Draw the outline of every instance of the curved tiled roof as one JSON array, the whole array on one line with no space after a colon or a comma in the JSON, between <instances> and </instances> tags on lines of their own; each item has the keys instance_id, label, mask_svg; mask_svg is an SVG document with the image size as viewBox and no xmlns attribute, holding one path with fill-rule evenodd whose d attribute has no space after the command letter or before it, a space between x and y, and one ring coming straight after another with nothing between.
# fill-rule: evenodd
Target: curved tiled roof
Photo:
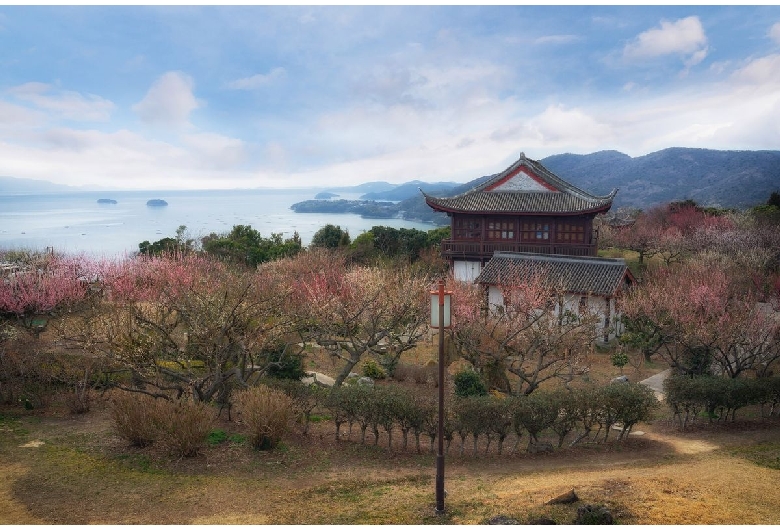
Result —
<instances>
[{"instance_id":1,"label":"curved tiled roof","mask_svg":"<svg viewBox=\"0 0 780 530\"><path fill-rule=\"evenodd\" d=\"M531 214L540 213L581 213L599 211L607 209L611 206L613 195L604 198L594 199L587 199L559 192L512 192L472 191L455 197L447 198L436 198L425 194L426 202L433 208L445 211L468 212L525 213Z\"/></svg>"},{"instance_id":2,"label":"curved tiled roof","mask_svg":"<svg viewBox=\"0 0 780 530\"><path fill-rule=\"evenodd\" d=\"M633 282L633 277L628 269L624 260L616 258L581 257L524 253L496 252L475 280L476 283L496 285L521 281L539 274L545 274L549 282L556 286L560 285L568 292L606 296L613 296L620 288L626 276Z\"/></svg>"},{"instance_id":3,"label":"curved tiled roof","mask_svg":"<svg viewBox=\"0 0 780 530\"><path fill-rule=\"evenodd\" d=\"M548 214L569 214L592 213L608 210L618 189L614 189L608 196L598 196L590 194L563 180L548 170L538 162L527 158L521 153L520 158L506 170L493 176L483 183L457 196L439 198L423 193L427 204L436 210L447 212L479 213ZM502 183L519 174L521 170L533 181L535 189L506 189L501 187Z\"/></svg>"}]
</instances>

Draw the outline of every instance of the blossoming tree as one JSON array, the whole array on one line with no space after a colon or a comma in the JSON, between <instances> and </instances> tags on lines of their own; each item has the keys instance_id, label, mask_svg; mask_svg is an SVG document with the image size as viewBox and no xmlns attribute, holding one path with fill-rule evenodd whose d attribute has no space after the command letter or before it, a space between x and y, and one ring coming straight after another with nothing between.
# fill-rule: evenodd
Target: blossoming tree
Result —
<instances>
[{"instance_id":1,"label":"blossoming tree","mask_svg":"<svg viewBox=\"0 0 780 530\"><path fill-rule=\"evenodd\" d=\"M488 307L484 290L475 284L454 283L452 327L453 340L463 355L479 372L490 372L495 386L511 390L506 372L518 378L513 394L530 394L546 381L557 378L569 382L576 376L587 371L587 356L596 337L595 325L597 317L584 311L576 312L565 306L563 289L547 282L545 275L541 274L520 282L502 282L503 305Z\"/></svg>"}]
</instances>

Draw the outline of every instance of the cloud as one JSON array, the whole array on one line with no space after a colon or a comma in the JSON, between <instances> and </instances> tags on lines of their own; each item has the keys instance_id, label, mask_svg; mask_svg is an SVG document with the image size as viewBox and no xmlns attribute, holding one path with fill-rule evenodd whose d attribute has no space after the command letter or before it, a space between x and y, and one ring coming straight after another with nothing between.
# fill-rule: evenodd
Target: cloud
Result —
<instances>
[{"instance_id":1,"label":"cloud","mask_svg":"<svg viewBox=\"0 0 780 530\"><path fill-rule=\"evenodd\" d=\"M235 168L243 159L243 146L241 141L214 134L194 134L184 136L181 145L147 138L140 134L124 129L109 133L96 130L78 130L66 128L58 128L26 134L24 138L14 137L0 140L0 174L8 174L23 178L37 178L70 185L94 185L134 189L197 189L202 188L256 186L258 182L246 180L256 177L251 172Z\"/></svg>"},{"instance_id":2,"label":"cloud","mask_svg":"<svg viewBox=\"0 0 780 530\"><path fill-rule=\"evenodd\" d=\"M773 54L752 60L743 67L733 72L731 79L740 84L748 84L758 86L768 86L776 89L780 88L780 58L780 54Z\"/></svg>"},{"instance_id":3,"label":"cloud","mask_svg":"<svg viewBox=\"0 0 780 530\"><path fill-rule=\"evenodd\" d=\"M627 59L645 59L671 55L687 56L686 65L691 66L699 63L706 57L708 49L706 35L698 17L692 16L672 22L662 20L659 28L654 28L641 33L631 42L624 47L623 56Z\"/></svg>"},{"instance_id":4,"label":"cloud","mask_svg":"<svg viewBox=\"0 0 780 530\"><path fill-rule=\"evenodd\" d=\"M424 104L421 100L411 95L413 88L424 85L428 80L419 73L414 72L408 67L395 64L375 65L365 71L361 71L352 84L352 92L355 97L387 105L392 105L400 103L411 104Z\"/></svg>"},{"instance_id":5,"label":"cloud","mask_svg":"<svg viewBox=\"0 0 780 530\"><path fill-rule=\"evenodd\" d=\"M578 41L582 39L576 35L567 34L565 35L549 35L538 38L534 40L534 44L566 44Z\"/></svg>"},{"instance_id":6,"label":"cloud","mask_svg":"<svg viewBox=\"0 0 780 530\"><path fill-rule=\"evenodd\" d=\"M775 42L776 44L780 45L780 22L776 22L778 23L773 24L769 30L768 33L769 38Z\"/></svg>"},{"instance_id":7,"label":"cloud","mask_svg":"<svg viewBox=\"0 0 780 530\"><path fill-rule=\"evenodd\" d=\"M267 74L258 74L248 77L235 80L227 83L226 86L228 89L239 90L254 90L268 85L277 81L280 81L286 78L286 68L278 67L273 69Z\"/></svg>"},{"instance_id":8,"label":"cloud","mask_svg":"<svg viewBox=\"0 0 780 530\"><path fill-rule=\"evenodd\" d=\"M214 133L202 132L183 136L182 143L200 160L202 165L215 169L228 169L237 167L246 161L245 143L241 140Z\"/></svg>"},{"instance_id":9,"label":"cloud","mask_svg":"<svg viewBox=\"0 0 780 530\"><path fill-rule=\"evenodd\" d=\"M29 82L10 88L7 92L17 99L31 104L41 110L49 113L56 118L62 118L75 121L108 121L115 106L112 102L99 96L91 94L83 95L79 92L58 89L48 84L37 82Z\"/></svg>"},{"instance_id":10,"label":"cloud","mask_svg":"<svg viewBox=\"0 0 780 530\"><path fill-rule=\"evenodd\" d=\"M193 79L183 72L172 71L164 74L154 82L143 99L132 107L144 123L155 125L174 126L174 127L188 125L189 116L192 111L203 106L203 102L197 99L193 93Z\"/></svg>"},{"instance_id":11,"label":"cloud","mask_svg":"<svg viewBox=\"0 0 780 530\"><path fill-rule=\"evenodd\" d=\"M530 120L526 128L530 134L546 144L555 145L565 145L570 142L580 144L584 147L595 146L606 143L613 137L609 125L602 123L581 109L568 110L561 104L549 106L540 114Z\"/></svg>"},{"instance_id":12,"label":"cloud","mask_svg":"<svg viewBox=\"0 0 780 530\"><path fill-rule=\"evenodd\" d=\"M45 122L46 117L44 113L6 102L0 100L0 129L8 128L9 129L15 129L21 127L35 127Z\"/></svg>"}]
</instances>

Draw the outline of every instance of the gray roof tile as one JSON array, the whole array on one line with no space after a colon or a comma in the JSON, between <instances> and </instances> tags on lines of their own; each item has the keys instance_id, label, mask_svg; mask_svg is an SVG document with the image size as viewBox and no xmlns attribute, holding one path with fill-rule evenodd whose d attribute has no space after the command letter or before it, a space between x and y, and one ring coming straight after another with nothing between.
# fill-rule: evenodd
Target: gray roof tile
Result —
<instances>
[{"instance_id":1,"label":"gray roof tile","mask_svg":"<svg viewBox=\"0 0 780 530\"><path fill-rule=\"evenodd\" d=\"M567 292L608 296L613 296L620 288L626 276L633 282L633 278L623 259L615 258L580 257L523 253L496 252L474 282L491 285L499 285L503 282L514 282L529 278L537 274L546 274L548 280L554 285L562 285Z\"/></svg>"}]
</instances>

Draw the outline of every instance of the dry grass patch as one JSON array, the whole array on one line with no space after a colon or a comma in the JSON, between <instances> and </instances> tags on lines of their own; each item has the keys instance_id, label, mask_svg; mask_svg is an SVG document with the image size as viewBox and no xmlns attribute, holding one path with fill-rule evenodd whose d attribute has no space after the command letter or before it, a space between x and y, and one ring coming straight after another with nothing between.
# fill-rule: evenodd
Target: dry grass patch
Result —
<instances>
[{"instance_id":1,"label":"dry grass patch","mask_svg":"<svg viewBox=\"0 0 780 530\"><path fill-rule=\"evenodd\" d=\"M622 444L583 447L545 456L522 455L469 458L448 457L446 465L447 515L434 516L434 458L431 454L389 453L384 447L362 446L356 440L333 442L331 425L315 424L308 438L293 432L277 451L255 452L246 444L227 442L206 448L195 458L172 460L161 447L134 448L111 434L109 412L99 409L77 419L21 416L0 444L0 473L10 478L0 490L0 509L6 523L79 524L479 524L500 513L524 522L546 515L560 523L572 523L579 504L606 504L621 524L773 524L780 519L779 470L758 466L750 460L777 458L780 424L747 431L707 429L679 435L663 422L641 428L649 433ZM582 500L573 506L546 506L545 502L574 488ZM46 442L38 448L19 447L31 439Z\"/></svg>"}]
</instances>

